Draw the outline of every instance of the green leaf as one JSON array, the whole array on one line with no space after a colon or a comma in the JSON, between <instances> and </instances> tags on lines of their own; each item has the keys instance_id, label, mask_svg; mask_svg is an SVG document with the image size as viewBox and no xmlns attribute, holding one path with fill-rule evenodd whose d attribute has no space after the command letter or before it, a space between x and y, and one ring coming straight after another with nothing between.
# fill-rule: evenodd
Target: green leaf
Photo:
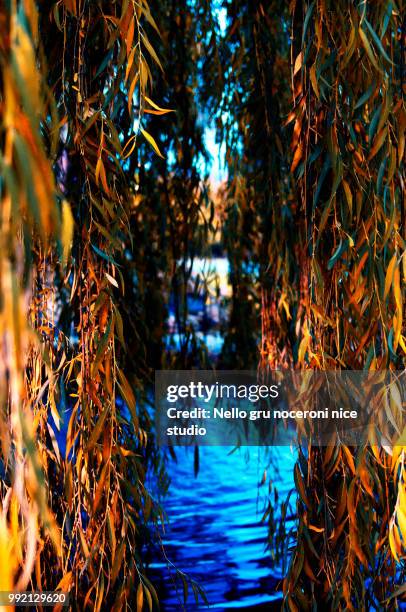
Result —
<instances>
[{"instance_id":1,"label":"green leaf","mask_svg":"<svg viewBox=\"0 0 406 612\"><path fill-rule=\"evenodd\" d=\"M392 13L393 6L392 2L389 2L386 10L385 15L382 26L381 36L381 40L384 37L387 30Z\"/></svg>"},{"instance_id":2,"label":"green leaf","mask_svg":"<svg viewBox=\"0 0 406 612\"><path fill-rule=\"evenodd\" d=\"M307 31L309 23L309 22L312 16L315 4L315 1L313 0L310 5L306 13L306 15L304 21L302 39L302 46L306 36Z\"/></svg>"},{"instance_id":3,"label":"green leaf","mask_svg":"<svg viewBox=\"0 0 406 612\"><path fill-rule=\"evenodd\" d=\"M349 242L348 239L344 240L345 241L340 240L340 242L336 250L328 262L327 266L330 271L334 266L336 262L345 251L347 250Z\"/></svg>"},{"instance_id":4,"label":"green leaf","mask_svg":"<svg viewBox=\"0 0 406 612\"><path fill-rule=\"evenodd\" d=\"M108 262L113 264L116 266L121 267L111 256L107 254L103 251L91 243L91 245L94 251L101 257Z\"/></svg>"},{"instance_id":5,"label":"green leaf","mask_svg":"<svg viewBox=\"0 0 406 612\"><path fill-rule=\"evenodd\" d=\"M369 41L363 29L361 27L359 31L359 32L361 39L362 42L366 52L373 66L380 72L382 72L382 68L378 65L377 60L375 56Z\"/></svg>"},{"instance_id":6,"label":"green leaf","mask_svg":"<svg viewBox=\"0 0 406 612\"><path fill-rule=\"evenodd\" d=\"M387 54L384 48L380 39L366 18L365 17L364 21L368 28L373 38L373 39L379 50L385 59L391 64L393 64L392 60L390 58Z\"/></svg>"},{"instance_id":7,"label":"green leaf","mask_svg":"<svg viewBox=\"0 0 406 612\"><path fill-rule=\"evenodd\" d=\"M112 322L111 318L106 329L97 347L95 359L92 365L92 378L97 374L100 363L105 353L107 346L110 334Z\"/></svg>"},{"instance_id":8,"label":"green leaf","mask_svg":"<svg viewBox=\"0 0 406 612\"><path fill-rule=\"evenodd\" d=\"M380 117L382 110L382 103L375 111L373 116L372 117L369 128L368 132L369 142L373 142L372 141L375 135L376 130Z\"/></svg>"},{"instance_id":9,"label":"green leaf","mask_svg":"<svg viewBox=\"0 0 406 612\"><path fill-rule=\"evenodd\" d=\"M95 80L106 68L113 56L114 51L114 47L112 47L105 56L98 69L94 77Z\"/></svg>"},{"instance_id":10,"label":"green leaf","mask_svg":"<svg viewBox=\"0 0 406 612\"><path fill-rule=\"evenodd\" d=\"M86 447L86 451L88 452L93 449L97 442L102 432L103 428L110 406L107 404L104 409L97 422L91 434Z\"/></svg>"},{"instance_id":11,"label":"green leaf","mask_svg":"<svg viewBox=\"0 0 406 612\"><path fill-rule=\"evenodd\" d=\"M361 96L357 102L354 107L354 111L355 110L361 106L363 106L368 99L369 99L375 88L375 83L372 83L365 93Z\"/></svg>"}]
</instances>

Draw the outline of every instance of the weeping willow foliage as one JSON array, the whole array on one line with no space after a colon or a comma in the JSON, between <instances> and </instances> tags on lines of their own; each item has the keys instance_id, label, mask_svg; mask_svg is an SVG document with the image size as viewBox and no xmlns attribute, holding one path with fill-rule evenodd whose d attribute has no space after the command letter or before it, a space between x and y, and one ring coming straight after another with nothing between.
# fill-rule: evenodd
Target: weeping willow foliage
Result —
<instances>
[{"instance_id":1,"label":"weeping willow foliage","mask_svg":"<svg viewBox=\"0 0 406 612\"><path fill-rule=\"evenodd\" d=\"M55 3L13 2L1 7L0 88L1 237L4 255L1 271L1 500L0 548L2 560L1 590L32 588L69 591L78 609L158 608L158 596L144 569L145 546L161 542L158 528L164 520L159 504L150 494L147 481L155 478L162 493L168 485L161 456L155 448L149 413L145 408L153 370L174 358L166 353L163 341L170 293L178 300L177 324L184 341L178 358L183 366L191 354L199 361L200 350L187 323L186 295L190 274L190 257L201 252L211 224L205 187L196 169L197 159L205 154L190 82L198 55L194 24L185 2L183 30L179 30L179 15L174 4L163 4L152 13L147 2L68 1ZM164 158L161 149L177 154L175 168ZM176 572L187 595L187 576ZM190 581L196 597L203 594L201 587ZM167 79L164 75L161 59L171 68ZM165 105L166 100L177 107L177 113ZM166 120L166 130L158 131Z\"/></svg>"},{"instance_id":2,"label":"weeping willow foliage","mask_svg":"<svg viewBox=\"0 0 406 612\"><path fill-rule=\"evenodd\" d=\"M55 519L48 506L41 463L48 460L47 453L32 444L33 432L39 428L46 432L46 424L40 406L33 412L33 401L40 393L44 374L48 379L47 394L51 405L55 388L52 359L40 339L49 327L50 315L47 306L53 290L45 284L37 296L38 312L42 306L43 317L36 317L35 308L29 308L34 279L24 251L29 251L38 263L36 279L46 279L47 274L43 262L44 255L49 252L49 240L61 238L61 214L54 201L54 178L39 131L40 123L50 114L49 91L37 70L35 48L38 38L38 25L35 7L28 2L25 10L18 18L16 6L12 6L10 12L1 11L1 30L9 36L1 36L1 107L1 243L2 247L0 336L1 364L0 390L1 398L1 485L2 511L0 523L0 550L2 561L1 584L2 590L26 587L35 568L39 542L43 539L61 555L60 538ZM39 319L40 326L36 333L29 324ZM38 244L40 235L42 239L42 247Z\"/></svg>"},{"instance_id":3,"label":"weeping willow foliage","mask_svg":"<svg viewBox=\"0 0 406 612\"><path fill-rule=\"evenodd\" d=\"M32 588L70 591L79 609L124 608L132 598L141 610L143 599L151 608L158 595L144 573L141 548L149 540L150 526L161 520L160 510L146 488L146 474L151 465L158 474L160 468L144 427L148 420L136 408L136 381L129 381L123 367L128 361L121 300L126 291L122 269L132 242L130 221L137 185L126 161L142 138L159 155L159 147L144 125L144 110L158 107L148 95L152 82L151 69L161 69L160 61L148 37L157 27L147 3L70 1L37 5L29 0L9 3L1 11L1 236L3 251L1 270L1 473L1 590Z\"/></svg>"},{"instance_id":4,"label":"weeping willow foliage","mask_svg":"<svg viewBox=\"0 0 406 612\"><path fill-rule=\"evenodd\" d=\"M405 112L403 100L404 54L402 39L403 5L391 2L320 2L290 2L289 12L273 3L227 3L228 28L220 42L220 135L227 144L229 179L225 195L228 203L225 238L229 254L235 304L235 336L229 344L246 364L249 333L256 337L256 322L246 315L250 296L255 310L261 292L262 344L261 367L294 367L320 369L403 369L405 361L404 309L405 255L404 158ZM405 554L405 507L404 452L400 442L391 452L377 448L375 428L371 425L370 446L361 448L300 446L295 475L298 498L298 524L297 539L284 587L286 609L365 609L396 606L396 588L404 579L397 561ZM376 418L390 421L400 433L405 425L396 392L389 396L386 414ZM271 540L285 538L286 530L275 525L272 499L265 514L270 526ZM255 286L248 272L250 261L260 264ZM238 325L245 327L238 345Z\"/></svg>"},{"instance_id":5,"label":"weeping willow foliage","mask_svg":"<svg viewBox=\"0 0 406 612\"><path fill-rule=\"evenodd\" d=\"M168 484L161 455L155 447L149 412L145 408L154 368L207 365L207 354L189 320L188 306L193 258L207 253L216 233L216 211L202 167L206 154L201 122L216 119L220 141L225 142L228 178L221 192L222 244L230 260L231 308L220 365L231 367L342 369L404 369L406 348L404 317L406 250L403 160L405 144L403 2L324 0L282 2L226 2L227 28L222 32L214 20L219 3L165 0L157 5L141 1L61 0L53 3L13 0L0 4L0 242L0 477L0 590L33 588L70 591L77 609L154 609L159 598L146 573L144 548L158 539L163 512L147 486L152 476L164 491ZM373 426L368 448L300 446L295 473L298 527L290 565L283 585L285 609L394 609L404 575L400 561L406 554L406 483L404 442L385 450L378 448ZM165 337L171 299L181 350L166 350ZM265 515L280 552L287 535L283 525L276 527L273 498ZM390 395L385 417L403 432L402 406ZM206 297L209 283L201 278L193 290ZM178 572L186 602L188 586L186 575ZM286 518L289 503L283 502L282 519ZM202 588L191 582L196 597Z\"/></svg>"},{"instance_id":6,"label":"weeping willow foliage","mask_svg":"<svg viewBox=\"0 0 406 612\"><path fill-rule=\"evenodd\" d=\"M295 46L300 48L293 62L293 156L291 170L296 177L300 199L305 255L302 272L306 279L297 361L298 366L319 369L404 369L406 351L404 331L405 221L403 169L405 117L401 85L402 76L401 35L402 3L382 2L360 3L312 2L293 7L295 19L300 20L300 39ZM376 607L394 607L394 585L402 583L402 571L395 561L404 555L405 525L403 447L397 446L390 451L377 449L374 426L370 426L370 446L352 450L342 445L329 448L301 447L294 475L299 494L298 540L284 587L286 607L290 609L311 609L314 603L334 609L370 609ZM401 433L404 426L402 411L393 393L385 415Z\"/></svg>"}]
</instances>

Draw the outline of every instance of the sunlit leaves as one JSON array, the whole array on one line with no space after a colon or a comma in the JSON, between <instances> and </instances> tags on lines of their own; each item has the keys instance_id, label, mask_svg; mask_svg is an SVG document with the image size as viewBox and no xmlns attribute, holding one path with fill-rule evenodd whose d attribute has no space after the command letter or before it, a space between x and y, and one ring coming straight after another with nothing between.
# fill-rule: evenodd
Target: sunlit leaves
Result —
<instances>
[{"instance_id":1,"label":"sunlit leaves","mask_svg":"<svg viewBox=\"0 0 406 612\"><path fill-rule=\"evenodd\" d=\"M1 289L0 323L2 372L0 380L1 411L0 428L2 439L0 462L3 468L0 484L0 492L3 509L0 528L0 544L2 551L3 587L25 589L29 584L36 560L41 553L40 540L57 556L61 553L60 536L53 512L49 507L45 489L49 462L59 469L61 458L53 427L47 422L47 411L58 429L60 416L56 405L52 355L44 340L52 336L53 291L50 285L46 260L50 251L50 244L62 243L60 211L55 195L54 176L40 128L46 133L55 115L48 84L38 65L38 26L36 5L27 1L23 7L14 3L1 12L2 36L0 46L1 97L0 114L0 151L1 177L0 181L2 258L0 267ZM38 429L50 442L40 448L35 442ZM35 298L30 302L30 290L42 274ZM39 235L43 241L39 249ZM58 259L55 255L54 266Z\"/></svg>"},{"instance_id":2,"label":"sunlit leaves","mask_svg":"<svg viewBox=\"0 0 406 612\"><path fill-rule=\"evenodd\" d=\"M389 528L389 543L392 554L397 561L406 557L406 473L404 465L404 451L401 452L400 459L400 473L397 492L397 499L394 513L390 521Z\"/></svg>"},{"instance_id":3,"label":"sunlit leaves","mask_svg":"<svg viewBox=\"0 0 406 612\"><path fill-rule=\"evenodd\" d=\"M393 3L384 0L373 4L365 2L356 7L350 3L316 3L308 3L302 9L294 8L293 33L299 14L304 23L294 38L292 62L293 105L289 120L295 120L292 144L293 158L291 170L297 182L302 214L300 221L307 226L302 249L311 262L303 261L303 309L298 312L296 327L301 332L298 339L297 362L302 367L334 369L345 368L375 370L402 367L405 288L400 257L404 251L403 160L395 149L404 148L404 114L398 67L400 57L400 23L398 10ZM403 557L402 514L393 511L397 465L392 473L385 454L392 449L379 450L371 433L372 456L367 449L354 450L344 447L335 454L326 449L308 449L307 473L301 461L299 473L306 473L309 486L297 479L296 486L303 501L303 486L308 499L307 513L329 528L331 516L337 521L326 545L313 534L304 535L306 520L300 511L297 556L312 543L317 554L311 557L318 570L315 574L331 595L333 609L353 606L367 596L376 604L391 594L396 565L387 566L382 576L383 561L391 552L397 561ZM309 605L314 598L309 572L302 568L301 577L296 565L290 572L285 592L297 598L305 596ZM401 434L403 419L395 386L386 393L382 418ZM366 575L382 580L382 593L373 588L364 589ZM344 509L340 501L345 492L347 497ZM329 577L330 568L334 575L335 587ZM339 493L338 481L345 483ZM356 570L361 563L363 576ZM319 460L324 456L323 469Z\"/></svg>"},{"instance_id":4,"label":"sunlit leaves","mask_svg":"<svg viewBox=\"0 0 406 612\"><path fill-rule=\"evenodd\" d=\"M120 300L126 289L121 262L132 239L130 228L133 174L130 170L140 120L146 105L159 116L168 112L144 96L151 91L153 70L161 67L160 58L148 36L158 28L146 1L103 4L90 3L83 12L76 1L63 0L37 10L33 1L10 3L2 14L5 35L0 42L1 95L0 118L1 142L1 229L3 256L0 274L3 298L0 319L2 337L8 334L6 357L1 343L4 374L0 383L0 394L5 409L0 420L2 464L8 466L1 483L1 500L12 499L9 525L4 525L15 563L4 555L11 578L5 589L30 585L45 588L75 589L79 606L100 609L104 601L125 603L133 588L134 552L142 547L137 522L154 522L156 509L144 487L147 466L137 457L136 448L152 444L145 430L140 428L135 411L135 396L124 372L128 364L126 340ZM128 419L119 414L126 402L134 418L130 433ZM145 590L146 604L151 605L153 585ZM110 586L120 577L120 588L113 593ZM15 470L20 470L14 498ZM66 434L65 457L60 444ZM10 448L18 455L9 462Z\"/></svg>"},{"instance_id":5,"label":"sunlit leaves","mask_svg":"<svg viewBox=\"0 0 406 612\"><path fill-rule=\"evenodd\" d=\"M174 109L165 109L160 107L147 96L145 96L145 101L153 108L151 109L145 108L144 111L146 113L160 115L166 114L171 112L175 112Z\"/></svg>"},{"instance_id":6,"label":"sunlit leaves","mask_svg":"<svg viewBox=\"0 0 406 612\"><path fill-rule=\"evenodd\" d=\"M74 229L74 221L70 205L65 199L62 204L62 235L63 257L63 265L66 266L68 262L70 254L72 244Z\"/></svg>"},{"instance_id":7,"label":"sunlit leaves","mask_svg":"<svg viewBox=\"0 0 406 612\"><path fill-rule=\"evenodd\" d=\"M155 152L159 157L163 158L163 156L155 140L151 134L150 134L145 130L141 128L141 130L140 130L142 134L149 143Z\"/></svg>"}]
</instances>

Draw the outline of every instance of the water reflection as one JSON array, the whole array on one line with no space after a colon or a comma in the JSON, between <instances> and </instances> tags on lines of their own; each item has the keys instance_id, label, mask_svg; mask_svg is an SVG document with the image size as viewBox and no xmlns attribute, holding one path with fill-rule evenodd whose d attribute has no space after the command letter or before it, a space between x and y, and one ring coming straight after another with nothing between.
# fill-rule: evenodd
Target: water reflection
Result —
<instances>
[{"instance_id":1,"label":"water reflection","mask_svg":"<svg viewBox=\"0 0 406 612\"><path fill-rule=\"evenodd\" d=\"M201 447L200 452L200 471L195 479L193 449L177 448L177 461L169 461L168 469L171 485L164 506L169 522L163 542L167 557L179 569L203 586L212 610L280 610L282 568L271 564L270 554L266 551L267 526L261 522L267 498L267 486L259 487L264 468L271 464L268 472L283 501L293 487L293 468L296 454L288 447L275 447L267 450L256 447L243 448L231 454L232 447ZM221 350L223 338L219 329L228 315L227 304L231 289L228 283L228 261L222 257L207 260L195 259L191 279L191 287L196 285L197 276L215 279L220 292L208 292L200 297L192 293L188 295L188 324L192 326L198 339L204 342L214 363ZM150 568L159 592L164 612L182 611L182 584L177 584L181 592L177 595L173 580L174 574L163 561L156 561ZM173 350L179 349L181 341L172 303L170 304L167 343ZM195 606L191 592L186 610L205 609L205 605Z\"/></svg>"},{"instance_id":2,"label":"water reflection","mask_svg":"<svg viewBox=\"0 0 406 612\"><path fill-rule=\"evenodd\" d=\"M281 567L272 567L266 550L267 526L261 523L267 488L258 487L264 469L271 459L272 465L272 478L282 498L286 497L293 484L293 475L294 454L289 447L276 447L269 450L267 457L263 448L252 447L229 454L232 449L224 447L200 447L200 468L197 478L193 474L193 452L189 449L177 448L178 462L171 462L168 467L172 483L165 507L170 522L164 540L167 557L179 568L204 587L211 608L218 610L265 610L279 609L281 601L280 584L283 577ZM181 596L176 594L170 573L164 563L155 563L152 569L164 582L159 586L163 610L170 612L182 609ZM186 610L196 609L192 594Z\"/></svg>"}]
</instances>

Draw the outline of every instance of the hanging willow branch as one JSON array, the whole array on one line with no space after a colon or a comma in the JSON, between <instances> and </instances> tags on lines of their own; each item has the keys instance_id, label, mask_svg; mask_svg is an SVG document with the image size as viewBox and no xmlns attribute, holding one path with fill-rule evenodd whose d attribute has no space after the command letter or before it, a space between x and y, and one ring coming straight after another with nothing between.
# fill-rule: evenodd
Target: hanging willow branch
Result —
<instances>
[{"instance_id":1,"label":"hanging willow branch","mask_svg":"<svg viewBox=\"0 0 406 612\"><path fill-rule=\"evenodd\" d=\"M294 107L291 116L294 126L292 171L298 179L303 215L307 230L305 245L309 274L300 327L301 334L297 360L299 366L319 369L403 369L406 350L403 316L405 293L404 177L403 168L405 117L401 85L401 6L391 2L338 3L320 2L303 3L302 42L293 63ZM406 509L399 500L395 507L397 486L403 500L403 478L396 478L403 465L403 453L395 449L392 456L377 450L373 426L370 435L371 446L356 450L341 446L325 448L301 447L295 475L299 496L298 540L284 588L288 609L310 609L314 602L332 609L366 609L382 605L393 594L398 578L394 560L403 554L406 535L402 514ZM396 401L390 400L389 417L402 432L405 423Z\"/></svg>"},{"instance_id":2,"label":"hanging willow branch","mask_svg":"<svg viewBox=\"0 0 406 612\"><path fill-rule=\"evenodd\" d=\"M99 610L103 602L110 609L122 609L135 592L139 601L156 599L156 592L144 573L141 550L148 533L147 525L161 520L160 511L146 488L146 447L149 441L136 408L136 391L124 372L126 344L118 296L126 291L119 264L131 239L129 227L134 179L126 177L127 162L141 136L160 155L159 147L142 122L145 106L163 111L148 95L152 82L151 63L161 69L159 60L146 31L157 29L147 3L67 1L37 8L34 2L13 2L2 12L1 63L1 235L2 247L1 288L1 427L2 511L0 525L0 544L2 559L1 590L33 588L71 590L79 607Z\"/></svg>"},{"instance_id":3,"label":"hanging willow branch","mask_svg":"<svg viewBox=\"0 0 406 612\"><path fill-rule=\"evenodd\" d=\"M43 466L49 455L33 443L37 430L52 399L52 360L41 339L41 326L47 326L49 309L52 297L41 294L36 298L43 308L42 317L30 316L39 324L37 334L29 324L30 304L36 307L32 292L34 282L32 261L49 255L51 241L61 239L61 214L54 198L55 188L53 174L40 134L40 121L44 124L52 114L49 91L42 75L37 71L36 52L38 41L38 24L35 6L26 2L26 10L11 3L10 11L1 11L0 76L0 151L1 245L2 253L0 277L1 304L0 325L1 374L0 379L1 412L0 416L2 477L0 487L2 506L0 521L0 549L2 561L1 590L26 589L38 561L39 543L45 538L56 557L61 555L60 530L47 502ZM48 378L47 398L39 404L34 400L44 395L43 376ZM41 255L38 247L39 239L42 243ZM28 370L33 374L28 384Z\"/></svg>"}]
</instances>

